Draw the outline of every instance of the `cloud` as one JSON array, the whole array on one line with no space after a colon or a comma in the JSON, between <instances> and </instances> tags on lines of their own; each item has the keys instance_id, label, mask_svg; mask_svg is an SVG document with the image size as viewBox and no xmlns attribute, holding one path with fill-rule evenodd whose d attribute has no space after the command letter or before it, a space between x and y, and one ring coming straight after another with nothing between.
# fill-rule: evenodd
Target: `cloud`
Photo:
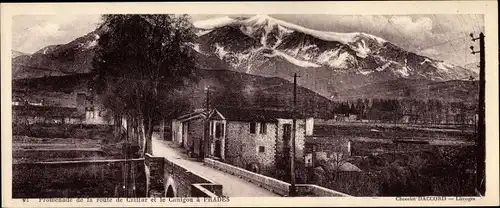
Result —
<instances>
[{"instance_id":1,"label":"cloud","mask_svg":"<svg viewBox=\"0 0 500 208\"><path fill-rule=\"evenodd\" d=\"M27 33L31 34L45 37L48 36L61 36L65 34L65 31L61 31L60 29L60 25L53 23L52 23L47 22L42 25L36 25L32 27L28 28Z\"/></svg>"},{"instance_id":2,"label":"cloud","mask_svg":"<svg viewBox=\"0 0 500 208\"><path fill-rule=\"evenodd\" d=\"M436 50L437 49L430 48L420 51L421 54L427 56L433 57L440 54L441 53Z\"/></svg>"},{"instance_id":3,"label":"cloud","mask_svg":"<svg viewBox=\"0 0 500 208\"><path fill-rule=\"evenodd\" d=\"M63 44L69 42L94 30L99 22L100 15L25 15L21 16L13 16L13 33L12 37L13 45L13 49L23 52L29 53L33 53L49 45Z\"/></svg>"}]
</instances>

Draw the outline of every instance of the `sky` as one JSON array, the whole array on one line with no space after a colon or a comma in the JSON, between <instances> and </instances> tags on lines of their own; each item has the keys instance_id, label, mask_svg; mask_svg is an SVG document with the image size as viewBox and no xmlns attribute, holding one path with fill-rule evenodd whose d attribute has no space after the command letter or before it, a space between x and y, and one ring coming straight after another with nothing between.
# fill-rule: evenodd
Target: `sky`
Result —
<instances>
[{"instance_id":1,"label":"sky","mask_svg":"<svg viewBox=\"0 0 500 208\"><path fill-rule=\"evenodd\" d=\"M308 14L293 15L287 14L269 14L269 16L316 30L339 32L363 32L378 36L412 52L459 65L463 65L471 63L478 62L478 57L470 53L469 47L474 44L470 39L469 35L472 31L476 36L479 32L484 31L484 16L475 14L447 15L343 15ZM100 22L100 15L31 15L27 16L13 16L13 50L28 53L33 53L48 45L65 44L94 30ZM220 14L212 15L196 15L191 15L193 21L203 20L223 16L252 16L250 15L224 15Z\"/></svg>"}]
</instances>

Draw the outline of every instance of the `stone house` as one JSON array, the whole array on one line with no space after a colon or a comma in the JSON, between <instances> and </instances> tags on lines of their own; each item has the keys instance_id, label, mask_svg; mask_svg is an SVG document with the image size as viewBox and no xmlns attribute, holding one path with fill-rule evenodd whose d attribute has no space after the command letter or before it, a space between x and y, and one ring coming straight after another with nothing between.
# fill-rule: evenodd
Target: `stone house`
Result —
<instances>
[{"instance_id":1,"label":"stone house","mask_svg":"<svg viewBox=\"0 0 500 208\"><path fill-rule=\"evenodd\" d=\"M207 110L195 110L195 111L181 116L177 118L172 120L172 131L171 135L172 137L172 141L179 146L187 150L192 156L203 157L204 155L204 147L203 142L205 141L204 136L205 124L208 114Z\"/></svg>"},{"instance_id":2,"label":"stone house","mask_svg":"<svg viewBox=\"0 0 500 208\"><path fill-rule=\"evenodd\" d=\"M291 148L293 114L288 111L255 109L227 108L216 108L209 112L205 111L199 111L184 115L172 121L172 140L186 149L192 145L191 149L195 152L207 152L205 156L217 159L239 167L251 170L255 172L264 172L276 169L276 161L289 161ZM306 135L312 135L314 122L313 118L307 118L297 114L296 125L296 159L303 160L304 141ZM203 142L204 135L204 124L208 129L206 142Z\"/></svg>"}]
</instances>

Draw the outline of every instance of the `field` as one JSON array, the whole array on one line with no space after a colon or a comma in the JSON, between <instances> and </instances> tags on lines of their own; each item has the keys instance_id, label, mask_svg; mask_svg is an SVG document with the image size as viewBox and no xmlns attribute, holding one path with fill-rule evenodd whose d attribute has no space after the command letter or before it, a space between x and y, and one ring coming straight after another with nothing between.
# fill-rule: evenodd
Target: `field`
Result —
<instances>
[{"instance_id":1,"label":"field","mask_svg":"<svg viewBox=\"0 0 500 208\"><path fill-rule=\"evenodd\" d=\"M472 141L474 137L473 129L469 127L465 128L449 127L445 128L441 127L439 128L427 126L423 127L421 126L386 124L355 123L349 123L347 122L343 123L339 122L334 125L315 125L314 130L314 135L342 136L361 137L389 139L412 139L429 140L436 139L455 140Z\"/></svg>"},{"instance_id":2,"label":"field","mask_svg":"<svg viewBox=\"0 0 500 208\"><path fill-rule=\"evenodd\" d=\"M472 134L458 130L450 130L446 131L422 129L406 129L398 127L373 127L321 126L319 133L351 138L351 156L342 158L341 162L348 162L360 168L362 172L342 172L332 169L330 162L322 161L314 171L314 182L335 190L356 196L474 196L475 174L475 147Z\"/></svg>"},{"instance_id":3,"label":"field","mask_svg":"<svg viewBox=\"0 0 500 208\"><path fill-rule=\"evenodd\" d=\"M146 193L145 186L144 163L140 160L129 160L134 155L128 155L128 162L120 160L126 158L123 150L124 142L113 135L111 126L102 125L42 124L26 125L13 124L13 197L21 198L38 197L109 197L125 195L123 187L125 183L135 187L135 192L130 194L140 196Z\"/></svg>"}]
</instances>

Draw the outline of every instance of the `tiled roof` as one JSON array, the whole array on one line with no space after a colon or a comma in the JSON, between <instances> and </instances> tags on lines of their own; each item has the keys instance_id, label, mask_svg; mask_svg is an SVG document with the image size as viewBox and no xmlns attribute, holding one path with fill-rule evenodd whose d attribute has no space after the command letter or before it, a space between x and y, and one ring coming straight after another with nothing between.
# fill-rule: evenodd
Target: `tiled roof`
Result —
<instances>
[{"instance_id":1,"label":"tiled roof","mask_svg":"<svg viewBox=\"0 0 500 208\"><path fill-rule=\"evenodd\" d=\"M218 110L226 120L235 121L271 121L275 122L278 119L292 119L294 114L290 111L271 110L263 109L252 109L230 108L216 108L217 112ZM297 113L296 119L302 119L305 117Z\"/></svg>"},{"instance_id":2,"label":"tiled roof","mask_svg":"<svg viewBox=\"0 0 500 208\"><path fill-rule=\"evenodd\" d=\"M177 120L187 121L190 120L200 118L206 118L208 114L209 113L205 110L196 110L192 112L178 117Z\"/></svg>"}]
</instances>

